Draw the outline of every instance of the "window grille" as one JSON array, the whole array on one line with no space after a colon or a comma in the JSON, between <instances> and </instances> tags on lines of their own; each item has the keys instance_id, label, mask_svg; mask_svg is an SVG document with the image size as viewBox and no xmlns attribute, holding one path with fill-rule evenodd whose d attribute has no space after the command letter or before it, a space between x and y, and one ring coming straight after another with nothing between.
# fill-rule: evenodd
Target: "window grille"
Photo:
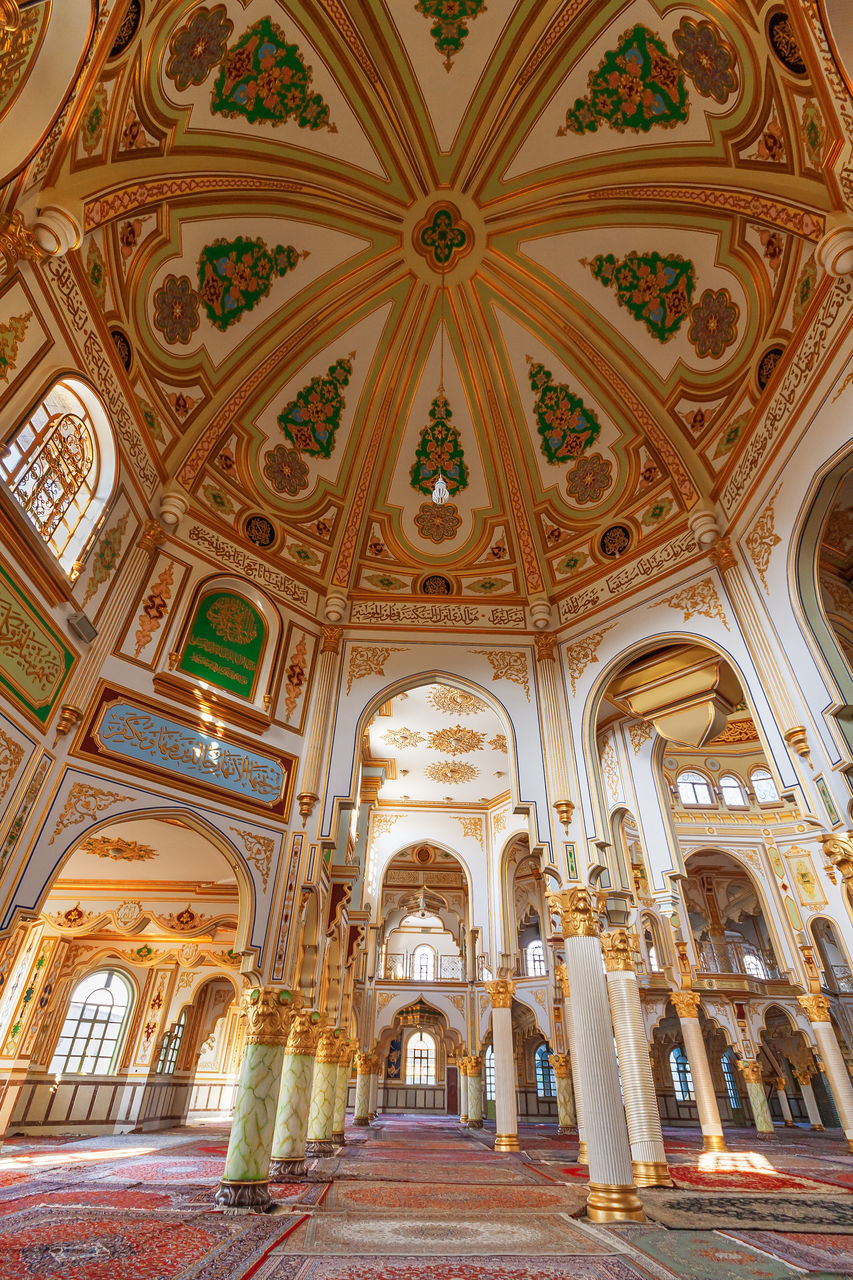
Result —
<instances>
[{"instance_id":1,"label":"window grille","mask_svg":"<svg viewBox=\"0 0 853 1280\"><path fill-rule=\"evenodd\" d=\"M75 988L50 1067L52 1074L110 1074L115 1072L119 1047L130 1009L131 993L127 980L114 970L100 970L82 980Z\"/></svg>"}]
</instances>

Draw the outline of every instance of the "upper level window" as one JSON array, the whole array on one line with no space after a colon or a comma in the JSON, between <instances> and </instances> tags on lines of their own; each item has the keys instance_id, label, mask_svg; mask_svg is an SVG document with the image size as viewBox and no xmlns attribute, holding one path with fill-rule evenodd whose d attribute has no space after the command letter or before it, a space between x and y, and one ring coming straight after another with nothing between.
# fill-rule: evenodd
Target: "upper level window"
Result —
<instances>
[{"instance_id":1,"label":"upper level window","mask_svg":"<svg viewBox=\"0 0 853 1280\"><path fill-rule=\"evenodd\" d=\"M98 396L84 382L72 376L57 380L0 452L0 477L64 570L69 573L82 554L112 493L116 475L115 445L107 414Z\"/></svg>"},{"instance_id":2,"label":"upper level window","mask_svg":"<svg viewBox=\"0 0 853 1280\"><path fill-rule=\"evenodd\" d=\"M713 802L709 782L700 772L687 770L678 775L677 784L680 799L683 805L698 806L710 806Z\"/></svg>"},{"instance_id":3,"label":"upper level window","mask_svg":"<svg viewBox=\"0 0 853 1280\"><path fill-rule=\"evenodd\" d=\"M677 1047L670 1052L670 1068L676 1097L678 1101L684 1102L693 1101L695 1097L692 1075L688 1059L683 1048Z\"/></svg>"},{"instance_id":4,"label":"upper level window","mask_svg":"<svg viewBox=\"0 0 853 1280\"><path fill-rule=\"evenodd\" d=\"M485 1080L485 1096L487 1101L494 1100L496 1096L495 1079L495 1064L493 1047L491 1045L486 1048L484 1058Z\"/></svg>"},{"instance_id":5,"label":"upper level window","mask_svg":"<svg viewBox=\"0 0 853 1280\"><path fill-rule=\"evenodd\" d=\"M156 1069L157 1073L170 1074L174 1073L176 1066L178 1054L186 1026L187 1012L183 1009L177 1021L165 1035L161 1046L160 1053Z\"/></svg>"},{"instance_id":6,"label":"upper level window","mask_svg":"<svg viewBox=\"0 0 853 1280\"><path fill-rule=\"evenodd\" d=\"M768 978L765 966L760 957L754 951L745 951L743 954L743 968L745 973L756 978L764 979Z\"/></svg>"},{"instance_id":7,"label":"upper level window","mask_svg":"<svg viewBox=\"0 0 853 1280\"><path fill-rule=\"evenodd\" d=\"M425 943L414 949L412 961L413 965L413 980L423 982L431 982L435 980L435 954L432 948Z\"/></svg>"},{"instance_id":8,"label":"upper level window","mask_svg":"<svg viewBox=\"0 0 853 1280\"><path fill-rule=\"evenodd\" d=\"M83 979L74 990L49 1070L52 1074L73 1073L85 1075L115 1073L120 1042L130 1012L131 990L128 981L115 970L99 970Z\"/></svg>"},{"instance_id":9,"label":"upper level window","mask_svg":"<svg viewBox=\"0 0 853 1280\"><path fill-rule=\"evenodd\" d=\"M528 976L543 976L546 972L544 946L541 940L537 939L529 944L526 949L526 956L527 960L526 969Z\"/></svg>"},{"instance_id":10,"label":"upper level window","mask_svg":"<svg viewBox=\"0 0 853 1280\"><path fill-rule=\"evenodd\" d=\"M411 1036L407 1044L406 1065L406 1080L408 1084L421 1085L435 1085L436 1054L434 1038L429 1033L419 1032Z\"/></svg>"},{"instance_id":11,"label":"upper level window","mask_svg":"<svg viewBox=\"0 0 853 1280\"><path fill-rule=\"evenodd\" d=\"M644 939L649 968L651 972L660 972L660 965L657 948L653 934L650 928L646 928L644 932Z\"/></svg>"},{"instance_id":12,"label":"upper level window","mask_svg":"<svg viewBox=\"0 0 853 1280\"><path fill-rule=\"evenodd\" d=\"M535 1060L537 1091L538 1096L544 1098L556 1097L556 1082L554 1072L549 1060L550 1051L547 1045L542 1044L536 1049Z\"/></svg>"},{"instance_id":13,"label":"upper level window","mask_svg":"<svg viewBox=\"0 0 853 1280\"><path fill-rule=\"evenodd\" d=\"M722 1072L730 1105L734 1109L741 1109L741 1101L737 1084L737 1079L731 1050L726 1050L721 1059Z\"/></svg>"},{"instance_id":14,"label":"upper level window","mask_svg":"<svg viewBox=\"0 0 853 1280\"><path fill-rule=\"evenodd\" d=\"M724 802L729 807L747 807L748 799L740 779L735 774L722 774L719 780L720 788Z\"/></svg>"},{"instance_id":15,"label":"upper level window","mask_svg":"<svg viewBox=\"0 0 853 1280\"><path fill-rule=\"evenodd\" d=\"M762 768L757 768L752 771L750 778L756 798L759 803L774 803L779 799L775 784L769 770Z\"/></svg>"}]
</instances>

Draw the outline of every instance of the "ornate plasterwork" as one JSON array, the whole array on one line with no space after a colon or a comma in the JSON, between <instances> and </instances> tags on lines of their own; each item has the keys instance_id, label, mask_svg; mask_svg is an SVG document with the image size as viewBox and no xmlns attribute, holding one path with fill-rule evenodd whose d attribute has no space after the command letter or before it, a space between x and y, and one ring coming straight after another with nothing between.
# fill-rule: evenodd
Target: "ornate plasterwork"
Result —
<instances>
[{"instance_id":1,"label":"ornate plasterwork","mask_svg":"<svg viewBox=\"0 0 853 1280\"><path fill-rule=\"evenodd\" d=\"M628 727L629 735L634 753L637 754L645 743L650 740L655 731L654 726L651 721L638 721L631 723Z\"/></svg>"},{"instance_id":2,"label":"ornate plasterwork","mask_svg":"<svg viewBox=\"0 0 853 1280\"><path fill-rule=\"evenodd\" d=\"M719 619L728 630L728 623L716 588L711 578L705 578L657 602L657 606L665 605L673 609L682 611L685 622L697 616L713 619Z\"/></svg>"},{"instance_id":3,"label":"ornate plasterwork","mask_svg":"<svg viewBox=\"0 0 853 1280\"><path fill-rule=\"evenodd\" d=\"M146 845L134 840L128 840L118 836L96 836L87 837L79 847L79 851L101 858L117 861L135 862L151 860L158 856L157 851Z\"/></svg>"},{"instance_id":4,"label":"ornate plasterwork","mask_svg":"<svg viewBox=\"0 0 853 1280\"><path fill-rule=\"evenodd\" d=\"M421 744L424 740L424 736L420 733L403 725L400 729L385 731L382 736L384 743L399 749L414 748Z\"/></svg>"},{"instance_id":5,"label":"ornate plasterwork","mask_svg":"<svg viewBox=\"0 0 853 1280\"><path fill-rule=\"evenodd\" d=\"M604 636L612 627L605 627L566 647L564 651L564 658L571 682L572 694L576 692L577 684L589 664L598 662L597 652Z\"/></svg>"},{"instance_id":6,"label":"ornate plasterwork","mask_svg":"<svg viewBox=\"0 0 853 1280\"><path fill-rule=\"evenodd\" d=\"M0 730L0 800L5 796L20 765L24 755L24 747L4 732Z\"/></svg>"},{"instance_id":7,"label":"ornate plasterwork","mask_svg":"<svg viewBox=\"0 0 853 1280\"><path fill-rule=\"evenodd\" d=\"M483 819L479 817L472 817L456 815L456 820L461 823L463 837L473 838L481 845L483 844L484 832L484 828Z\"/></svg>"},{"instance_id":8,"label":"ornate plasterwork","mask_svg":"<svg viewBox=\"0 0 853 1280\"><path fill-rule=\"evenodd\" d=\"M492 668L493 673L492 680L496 681L504 679L516 684L523 688L528 702L530 698L529 685L529 668L527 654L517 651L471 650L470 653L485 657Z\"/></svg>"},{"instance_id":9,"label":"ornate plasterwork","mask_svg":"<svg viewBox=\"0 0 853 1280\"><path fill-rule=\"evenodd\" d=\"M476 714L485 710L485 705L474 695L458 689L453 686L437 685L432 688L427 696L427 700L432 707L441 712L452 715L459 715Z\"/></svg>"},{"instance_id":10,"label":"ornate plasterwork","mask_svg":"<svg viewBox=\"0 0 853 1280\"><path fill-rule=\"evenodd\" d=\"M451 727L429 732L429 746L433 749L452 756L478 751L483 749L485 737L484 733L458 725Z\"/></svg>"},{"instance_id":11,"label":"ornate plasterwork","mask_svg":"<svg viewBox=\"0 0 853 1280\"><path fill-rule=\"evenodd\" d=\"M426 766L425 775L433 781L450 785L472 781L479 776L479 768L468 763L460 761L440 761Z\"/></svg>"},{"instance_id":12,"label":"ornate plasterwork","mask_svg":"<svg viewBox=\"0 0 853 1280\"><path fill-rule=\"evenodd\" d=\"M347 694L351 691L352 686L355 681L371 676L385 676L384 664L392 653L406 652L404 648L387 646L361 646L355 645L350 650L347 680Z\"/></svg>"},{"instance_id":13,"label":"ornate plasterwork","mask_svg":"<svg viewBox=\"0 0 853 1280\"><path fill-rule=\"evenodd\" d=\"M766 592L768 590L766 576L774 547L780 544L781 539L775 532L775 518L774 505L781 488L779 485L745 538L744 542Z\"/></svg>"},{"instance_id":14,"label":"ornate plasterwork","mask_svg":"<svg viewBox=\"0 0 853 1280\"><path fill-rule=\"evenodd\" d=\"M120 802L129 802L131 797L113 791L109 791L81 782L75 782L70 789L64 807L55 827L49 843L53 843L57 836L68 827L93 819L101 812Z\"/></svg>"},{"instance_id":15,"label":"ornate plasterwork","mask_svg":"<svg viewBox=\"0 0 853 1280\"><path fill-rule=\"evenodd\" d=\"M231 827L232 831L240 837L242 841L247 861L256 868L260 876L264 891L266 891L271 867L272 856L275 848L275 842L272 837L267 836L248 830Z\"/></svg>"}]
</instances>

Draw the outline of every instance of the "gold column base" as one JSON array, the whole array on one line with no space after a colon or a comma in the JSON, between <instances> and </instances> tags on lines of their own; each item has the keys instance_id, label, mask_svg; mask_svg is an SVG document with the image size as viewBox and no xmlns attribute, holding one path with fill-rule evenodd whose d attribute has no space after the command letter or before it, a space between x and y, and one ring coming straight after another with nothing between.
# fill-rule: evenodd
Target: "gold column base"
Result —
<instances>
[{"instance_id":1,"label":"gold column base","mask_svg":"<svg viewBox=\"0 0 853 1280\"><path fill-rule=\"evenodd\" d=\"M375 1119L376 1113L374 1112L369 1112L368 1115L368 1120L372 1123Z\"/></svg>"},{"instance_id":2,"label":"gold column base","mask_svg":"<svg viewBox=\"0 0 853 1280\"><path fill-rule=\"evenodd\" d=\"M517 1134L498 1134L495 1139L494 1146L494 1151L510 1152L521 1150Z\"/></svg>"},{"instance_id":3,"label":"gold column base","mask_svg":"<svg viewBox=\"0 0 853 1280\"><path fill-rule=\"evenodd\" d=\"M662 1162L632 1161L634 1180L637 1187L673 1186L673 1182L669 1174L667 1164Z\"/></svg>"},{"instance_id":4,"label":"gold column base","mask_svg":"<svg viewBox=\"0 0 853 1280\"><path fill-rule=\"evenodd\" d=\"M703 1135L703 1152L727 1152L725 1140L723 1135Z\"/></svg>"},{"instance_id":5,"label":"gold column base","mask_svg":"<svg viewBox=\"0 0 853 1280\"><path fill-rule=\"evenodd\" d=\"M848 1144L848 1147L851 1152L853 1152L853 1139L849 1139L847 1140Z\"/></svg>"},{"instance_id":6,"label":"gold column base","mask_svg":"<svg viewBox=\"0 0 853 1280\"><path fill-rule=\"evenodd\" d=\"M463 1114L459 1116L459 1121L461 1125L467 1125L468 1118L467 1114Z\"/></svg>"},{"instance_id":7,"label":"gold column base","mask_svg":"<svg viewBox=\"0 0 853 1280\"><path fill-rule=\"evenodd\" d=\"M596 1222L607 1222L621 1220L628 1220L642 1222L646 1220L642 1203L634 1186L590 1184L590 1192L587 1202L587 1215L590 1220Z\"/></svg>"},{"instance_id":8,"label":"gold column base","mask_svg":"<svg viewBox=\"0 0 853 1280\"><path fill-rule=\"evenodd\" d=\"M820 1132L824 1132L825 1128L822 1124L816 1125L813 1124L811 1127L813 1131Z\"/></svg>"},{"instance_id":9,"label":"gold column base","mask_svg":"<svg viewBox=\"0 0 853 1280\"><path fill-rule=\"evenodd\" d=\"M795 1126L793 1121L786 1121L788 1120L784 1121L784 1127L794 1128Z\"/></svg>"},{"instance_id":10,"label":"gold column base","mask_svg":"<svg viewBox=\"0 0 853 1280\"><path fill-rule=\"evenodd\" d=\"M358 1115L354 1117L353 1122L354 1126L361 1127L367 1127L369 1124L369 1117Z\"/></svg>"},{"instance_id":11,"label":"gold column base","mask_svg":"<svg viewBox=\"0 0 853 1280\"><path fill-rule=\"evenodd\" d=\"M587 1144L585 1140L579 1140L579 1149L577 1159L577 1163L581 1165L588 1165L588 1157Z\"/></svg>"}]
</instances>

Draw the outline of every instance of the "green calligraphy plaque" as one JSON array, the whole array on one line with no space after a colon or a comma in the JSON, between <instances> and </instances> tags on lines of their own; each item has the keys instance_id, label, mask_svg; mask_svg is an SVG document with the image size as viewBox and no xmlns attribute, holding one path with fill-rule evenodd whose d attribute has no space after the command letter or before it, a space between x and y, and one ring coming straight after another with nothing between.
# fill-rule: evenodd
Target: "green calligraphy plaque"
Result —
<instances>
[{"instance_id":1,"label":"green calligraphy plaque","mask_svg":"<svg viewBox=\"0 0 853 1280\"><path fill-rule=\"evenodd\" d=\"M178 669L221 689L247 699L253 698L266 637L266 624L260 612L245 598L232 592L212 591L202 596L197 605L187 635Z\"/></svg>"},{"instance_id":2,"label":"green calligraphy plaque","mask_svg":"<svg viewBox=\"0 0 853 1280\"><path fill-rule=\"evenodd\" d=\"M25 711L40 724L46 724L58 699L76 657L48 622L40 615L8 574L0 567L0 684Z\"/></svg>"}]
</instances>

